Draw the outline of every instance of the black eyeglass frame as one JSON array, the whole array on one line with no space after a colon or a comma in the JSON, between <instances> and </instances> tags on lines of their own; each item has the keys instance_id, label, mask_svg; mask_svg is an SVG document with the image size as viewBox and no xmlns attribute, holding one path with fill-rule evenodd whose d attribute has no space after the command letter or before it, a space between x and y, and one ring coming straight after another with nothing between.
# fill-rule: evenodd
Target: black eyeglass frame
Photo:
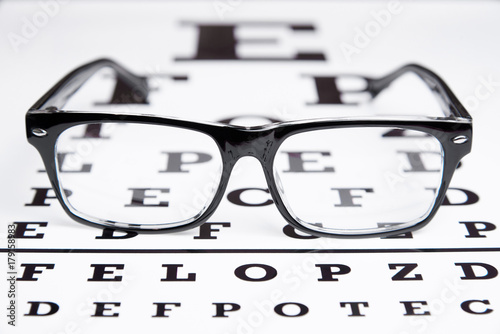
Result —
<instances>
[{"instance_id":1,"label":"black eyeglass frame","mask_svg":"<svg viewBox=\"0 0 500 334\"><path fill-rule=\"evenodd\" d=\"M257 158L262 165L271 196L279 211L289 224L298 230L319 237L359 238L366 237L383 237L417 230L431 221L443 201L454 172L461 159L471 151L472 139L472 118L442 79L431 71L419 65L411 64L402 67L386 76L376 79L360 76L368 84L362 90L375 97L401 75L410 72L417 74L441 100L445 117L421 117L412 119L403 117L392 119L378 117L322 119L282 122L250 127L239 126L221 123L197 122L164 116L62 110L65 103L87 80L104 67L112 68L124 87L128 88L130 93L147 99L148 91L147 81L142 77L133 74L112 60L100 59L77 68L62 79L31 107L26 115L26 129L28 141L38 150L44 163L48 176L57 198L68 215L78 222L96 227L145 233L176 232L194 228L206 222L216 209L224 195L232 168L241 157L250 156ZM387 127L419 131L434 136L441 144L444 156L442 180L433 207L423 220L411 226L400 228L395 225L391 230L369 233L331 233L322 231L320 227L316 230L302 225L288 210L278 190L273 173L274 157L280 146L288 137L305 131L351 127ZM133 123L171 126L200 132L209 136L215 141L219 148L223 165L220 183L212 201L203 213L194 220L182 226L158 228L136 224L116 223L104 220L92 221L76 214L65 201L62 189L58 179L56 149L58 136L67 129L77 125L103 123L107 122L118 123Z\"/></svg>"}]
</instances>

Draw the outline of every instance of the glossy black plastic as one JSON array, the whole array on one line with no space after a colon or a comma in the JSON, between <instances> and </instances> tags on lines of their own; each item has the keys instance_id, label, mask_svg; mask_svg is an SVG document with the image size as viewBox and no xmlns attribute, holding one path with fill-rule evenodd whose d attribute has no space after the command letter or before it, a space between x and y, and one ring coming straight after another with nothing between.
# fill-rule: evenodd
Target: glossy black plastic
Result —
<instances>
[{"instance_id":1,"label":"glossy black plastic","mask_svg":"<svg viewBox=\"0 0 500 334\"><path fill-rule=\"evenodd\" d=\"M201 225L211 216L223 197L232 168L241 157L252 156L258 159L262 165L271 195L283 217L295 228L306 233L317 236L354 238L387 236L415 230L427 224L436 213L444 198L455 169L462 158L471 151L472 139L472 119L445 83L436 74L418 65L407 65L384 77L377 79L362 77L367 83L365 90L374 97L399 77L408 72L416 73L441 100L445 117L414 118L404 118L390 119L377 117L369 118L329 119L283 122L251 127L244 127L220 123L196 122L167 117L146 115L102 113L78 111L67 111L62 109L67 100L94 74L104 67L112 68L123 86L129 88L131 94L139 92L146 100L148 90L146 80L131 73L113 61L106 59L101 59L78 68L66 76L33 105L26 115L26 128L28 141L38 150L42 157L51 183L56 195L66 212L76 221L93 226L140 232L172 232L185 230ZM279 147L287 137L304 131L350 127L391 127L401 129L415 130L430 134L439 140L444 152L444 165L442 183L437 194L437 199L428 216L420 222L410 227L388 231L365 234L335 234L312 230L302 225L288 212L278 191L273 174L273 164L275 155ZM57 179L55 147L59 135L68 128L81 124L103 123L105 122L121 122L166 125L199 131L212 137L219 147L223 160L223 170L220 185L211 204L197 220L183 226L164 229L149 229L133 224L118 227L104 221L90 221L76 215L68 208L62 196L62 190Z\"/></svg>"}]
</instances>

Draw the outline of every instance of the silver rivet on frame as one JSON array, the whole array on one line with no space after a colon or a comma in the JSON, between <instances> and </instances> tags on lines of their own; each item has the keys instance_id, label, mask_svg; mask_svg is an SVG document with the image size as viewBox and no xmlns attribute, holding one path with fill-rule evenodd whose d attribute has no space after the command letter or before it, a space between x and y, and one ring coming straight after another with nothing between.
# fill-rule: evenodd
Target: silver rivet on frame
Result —
<instances>
[{"instance_id":1,"label":"silver rivet on frame","mask_svg":"<svg viewBox=\"0 0 500 334\"><path fill-rule=\"evenodd\" d=\"M464 135L460 135L453 138L452 139L453 143L458 144L463 144L468 142L469 140L470 139L466 136Z\"/></svg>"},{"instance_id":2,"label":"silver rivet on frame","mask_svg":"<svg viewBox=\"0 0 500 334\"><path fill-rule=\"evenodd\" d=\"M38 137L43 137L47 135L47 131L43 129L39 128L35 128L31 130L32 134Z\"/></svg>"}]
</instances>

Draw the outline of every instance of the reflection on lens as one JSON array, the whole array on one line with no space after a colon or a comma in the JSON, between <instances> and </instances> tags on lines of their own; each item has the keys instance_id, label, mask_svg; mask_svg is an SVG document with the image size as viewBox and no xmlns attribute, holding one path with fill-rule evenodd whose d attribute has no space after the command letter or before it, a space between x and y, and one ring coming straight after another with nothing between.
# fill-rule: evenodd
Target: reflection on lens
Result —
<instances>
[{"instance_id":1,"label":"reflection on lens","mask_svg":"<svg viewBox=\"0 0 500 334\"><path fill-rule=\"evenodd\" d=\"M280 180L279 193L292 216L303 225L308 228L329 233L348 234L381 232L411 226L426 218L433 206L441 183L443 166L443 152L440 142L434 137L422 132L412 130L396 131L392 128L384 127L359 127L311 131L298 134L286 139L277 152L274 163L274 173ZM395 132L397 136L386 136Z\"/></svg>"},{"instance_id":2,"label":"reflection on lens","mask_svg":"<svg viewBox=\"0 0 500 334\"><path fill-rule=\"evenodd\" d=\"M175 127L126 123L104 123L75 126L63 132L58 139L56 149L59 181L62 188L69 190L72 194L64 199L74 214L87 219L127 224L155 225L155 227L172 227L187 224L202 214L213 199L221 179L222 161L218 147L211 137L199 132Z\"/></svg>"}]
</instances>

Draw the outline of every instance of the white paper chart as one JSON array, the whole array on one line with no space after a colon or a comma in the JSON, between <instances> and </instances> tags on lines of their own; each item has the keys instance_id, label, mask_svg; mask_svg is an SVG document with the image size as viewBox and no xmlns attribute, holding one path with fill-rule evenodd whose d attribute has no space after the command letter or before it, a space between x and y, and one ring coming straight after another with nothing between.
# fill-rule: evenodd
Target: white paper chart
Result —
<instances>
[{"instance_id":1,"label":"white paper chart","mask_svg":"<svg viewBox=\"0 0 500 334\"><path fill-rule=\"evenodd\" d=\"M136 333L301 333L312 330L328 333L500 333L500 238L497 127L500 122L500 78L498 37L500 6L497 2L311 1L88 1L0 1L0 89L2 100L0 222L0 309L0 333ZM207 223L189 231L165 234L139 234L109 229L103 230L77 223L67 216L55 197L38 152L26 141L25 112L56 82L76 67L99 58L111 58L145 79L151 89L145 101L123 97L110 72L100 71L74 97L65 109L153 114L187 119L247 125L296 120L367 115L441 115L425 85L411 77L403 79L373 101L364 93L347 93L353 75L378 78L408 63L421 64L440 74L475 119L472 152L463 159L454 176L444 203L433 220L423 229L386 238L352 239L316 238L289 227L272 200L259 161L245 156L236 164L220 206ZM295 157L293 168L316 172L333 170L333 162L318 144L305 141L292 148L305 153ZM158 171L189 169L207 156L197 153L183 155L167 149L152 162ZM159 185L151 193L124 184L127 190L118 203L161 206L164 193ZM61 157L71 187L73 176L93 172L90 159L71 164L71 152ZM82 128L66 139L80 154L94 141L71 142L87 130L103 137L117 135L122 130ZM371 194L358 190L335 197L359 203ZM338 139L338 156L349 156L344 142ZM284 167L292 169L291 156L284 156ZM372 160L382 157L367 148ZM155 145L144 143L144 155ZM127 170L116 164L116 176ZM92 203L97 213L108 209ZM156 140L152 134L142 141ZM188 153L197 148L185 146Z\"/></svg>"}]
</instances>

